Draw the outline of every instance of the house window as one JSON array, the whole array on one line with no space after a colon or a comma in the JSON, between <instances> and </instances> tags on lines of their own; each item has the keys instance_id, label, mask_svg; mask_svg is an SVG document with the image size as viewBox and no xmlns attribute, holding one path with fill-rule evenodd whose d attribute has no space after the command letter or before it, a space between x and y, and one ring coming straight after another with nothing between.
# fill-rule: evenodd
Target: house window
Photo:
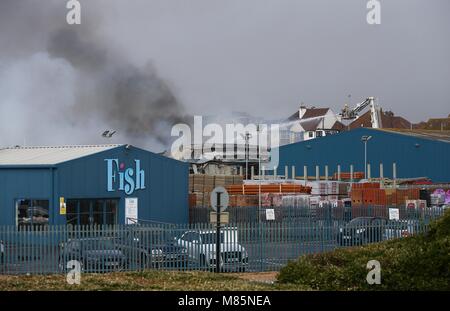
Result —
<instances>
[{"instance_id":1,"label":"house window","mask_svg":"<svg viewBox=\"0 0 450 311\"><path fill-rule=\"evenodd\" d=\"M49 221L49 200L20 199L15 202L16 204L17 225L20 230L34 229L41 228L48 225Z\"/></svg>"},{"instance_id":2,"label":"house window","mask_svg":"<svg viewBox=\"0 0 450 311\"><path fill-rule=\"evenodd\" d=\"M313 138L314 136L314 132L310 131L308 134L309 138Z\"/></svg>"},{"instance_id":3,"label":"house window","mask_svg":"<svg viewBox=\"0 0 450 311\"><path fill-rule=\"evenodd\" d=\"M323 136L323 132L321 131L317 131L316 133L316 137L322 137Z\"/></svg>"}]
</instances>

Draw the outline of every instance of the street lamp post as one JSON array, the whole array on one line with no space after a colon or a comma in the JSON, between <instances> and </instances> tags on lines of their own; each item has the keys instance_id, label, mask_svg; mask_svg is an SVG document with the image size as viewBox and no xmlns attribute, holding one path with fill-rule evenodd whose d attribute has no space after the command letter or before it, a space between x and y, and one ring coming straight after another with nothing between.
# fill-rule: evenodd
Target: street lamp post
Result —
<instances>
[{"instance_id":1,"label":"street lamp post","mask_svg":"<svg viewBox=\"0 0 450 311\"><path fill-rule=\"evenodd\" d=\"M258 203L258 226L260 245L259 250L260 248L260 256L261 270L263 267L262 268L263 257L262 244L262 240L261 235L262 237L261 218L261 152L260 147L261 143L260 138L261 140L260 133L260 126L258 123L257 128L257 134L258 154L258 176L259 182L258 180L259 185L258 198L259 198Z\"/></svg>"},{"instance_id":2,"label":"street lamp post","mask_svg":"<svg viewBox=\"0 0 450 311\"><path fill-rule=\"evenodd\" d=\"M361 140L364 144L364 177L366 180L367 176L367 145L368 141L373 137L365 135L361 137Z\"/></svg>"},{"instance_id":3,"label":"street lamp post","mask_svg":"<svg viewBox=\"0 0 450 311\"><path fill-rule=\"evenodd\" d=\"M257 134L258 152L258 170L259 188L259 193L258 198L259 196L258 209L258 219L260 223L261 217L261 156L260 143L261 145L260 138L260 126L258 123L257 130Z\"/></svg>"},{"instance_id":4,"label":"street lamp post","mask_svg":"<svg viewBox=\"0 0 450 311\"><path fill-rule=\"evenodd\" d=\"M245 143L246 141L245 148L245 156L246 164L245 175L245 179L248 179L248 171L249 153L249 139L251 138L251 134L248 132L246 132L245 135Z\"/></svg>"}]
</instances>

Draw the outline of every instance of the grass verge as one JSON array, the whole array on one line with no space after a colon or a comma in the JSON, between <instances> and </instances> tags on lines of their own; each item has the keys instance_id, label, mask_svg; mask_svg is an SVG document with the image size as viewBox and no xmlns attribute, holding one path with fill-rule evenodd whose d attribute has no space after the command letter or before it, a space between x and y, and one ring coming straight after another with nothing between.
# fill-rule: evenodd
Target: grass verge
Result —
<instances>
[{"instance_id":1,"label":"grass verge","mask_svg":"<svg viewBox=\"0 0 450 311\"><path fill-rule=\"evenodd\" d=\"M450 290L450 209L443 216L432 224L428 233L412 237L357 247L336 250L331 252L301 257L297 260L291 262L281 270L277 279L280 284L288 284L309 287L316 290ZM369 260L379 260L381 267L381 285L369 285L366 280L368 272L366 266Z\"/></svg>"},{"instance_id":2,"label":"grass verge","mask_svg":"<svg viewBox=\"0 0 450 311\"><path fill-rule=\"evenodd\" d=\"M232 291L236 290L247 291L278 290L295 290L301 288L297 285L288 285L270 284L242 279L238 275L222 274L217 274L206 272L183 272L151 271L140 272L122 272L103 274L82 274L80 285L69 285L64 275L3 276L0 276L0 290L4 291L53 290L82 290L95 291L100 290L104 291L115 290L145 291L154 290L195 291L211 290L212 291Z\"/></svg>"}]
</instances>

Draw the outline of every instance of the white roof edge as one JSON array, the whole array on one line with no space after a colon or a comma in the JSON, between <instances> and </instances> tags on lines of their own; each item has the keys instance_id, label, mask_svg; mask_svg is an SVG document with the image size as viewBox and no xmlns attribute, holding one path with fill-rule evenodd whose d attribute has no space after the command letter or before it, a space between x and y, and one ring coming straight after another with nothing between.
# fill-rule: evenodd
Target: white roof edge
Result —
<instances>
[{"instance_id":1,"label":"white roof edge","mask_svg":"<svg viewBox=\"0 0 450 311\"><path fill-rule=\"evenodd\" d=\"M21 145L6 147L0 147L0 150L10 149L52 149L73 148L105 148L112 147L110 148L118 147L126 145L127 144L93 144L91 145L66 145L46 146L19 146Z\"/></svg>"},{"instance_id":2,"label":"white roof edge","mask_svg":"<svg viewBox=\"0 0 450 311\"><path fill-rule=\"evenodd\" d=\"M0 149L0 166L21 165L54 165L84 157L119 147L125 146L125 144L101 144L97 145L76 145L54 146L27 146L21 147L19 146Z\"/></svg>"}]
</instances>

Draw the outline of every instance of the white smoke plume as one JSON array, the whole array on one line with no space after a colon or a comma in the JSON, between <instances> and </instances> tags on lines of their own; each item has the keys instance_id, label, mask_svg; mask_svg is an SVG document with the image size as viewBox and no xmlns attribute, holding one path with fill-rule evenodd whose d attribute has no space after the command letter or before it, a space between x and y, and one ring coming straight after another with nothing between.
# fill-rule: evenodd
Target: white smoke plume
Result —
<instances>
[{"instance_id":1,"label":"white smoke plume","mask_svg":"<svg viewBox=\"0 0 450 311\"><path fill-rule=\"evenodd\" d=\"M98 9L92 7L84 17L82 25L66 25L65 20L65 10L64 1L23 1L5 0L0 2L0 41L5 47L0 54L0 146L25 145L87 144L116 142L129 143L156 151L167 149L170 141L170 130L172 125L188 120L179 101L168 85L159 75L150 62L145 67L139 67L129 62L126 56L118 54L109 40L96 31L101 21ZM101 133L107 129L114 129L118 133L110 140L101 137ZM32 16L26 13L33 12Z\"/></svg>"}]
</instances>

